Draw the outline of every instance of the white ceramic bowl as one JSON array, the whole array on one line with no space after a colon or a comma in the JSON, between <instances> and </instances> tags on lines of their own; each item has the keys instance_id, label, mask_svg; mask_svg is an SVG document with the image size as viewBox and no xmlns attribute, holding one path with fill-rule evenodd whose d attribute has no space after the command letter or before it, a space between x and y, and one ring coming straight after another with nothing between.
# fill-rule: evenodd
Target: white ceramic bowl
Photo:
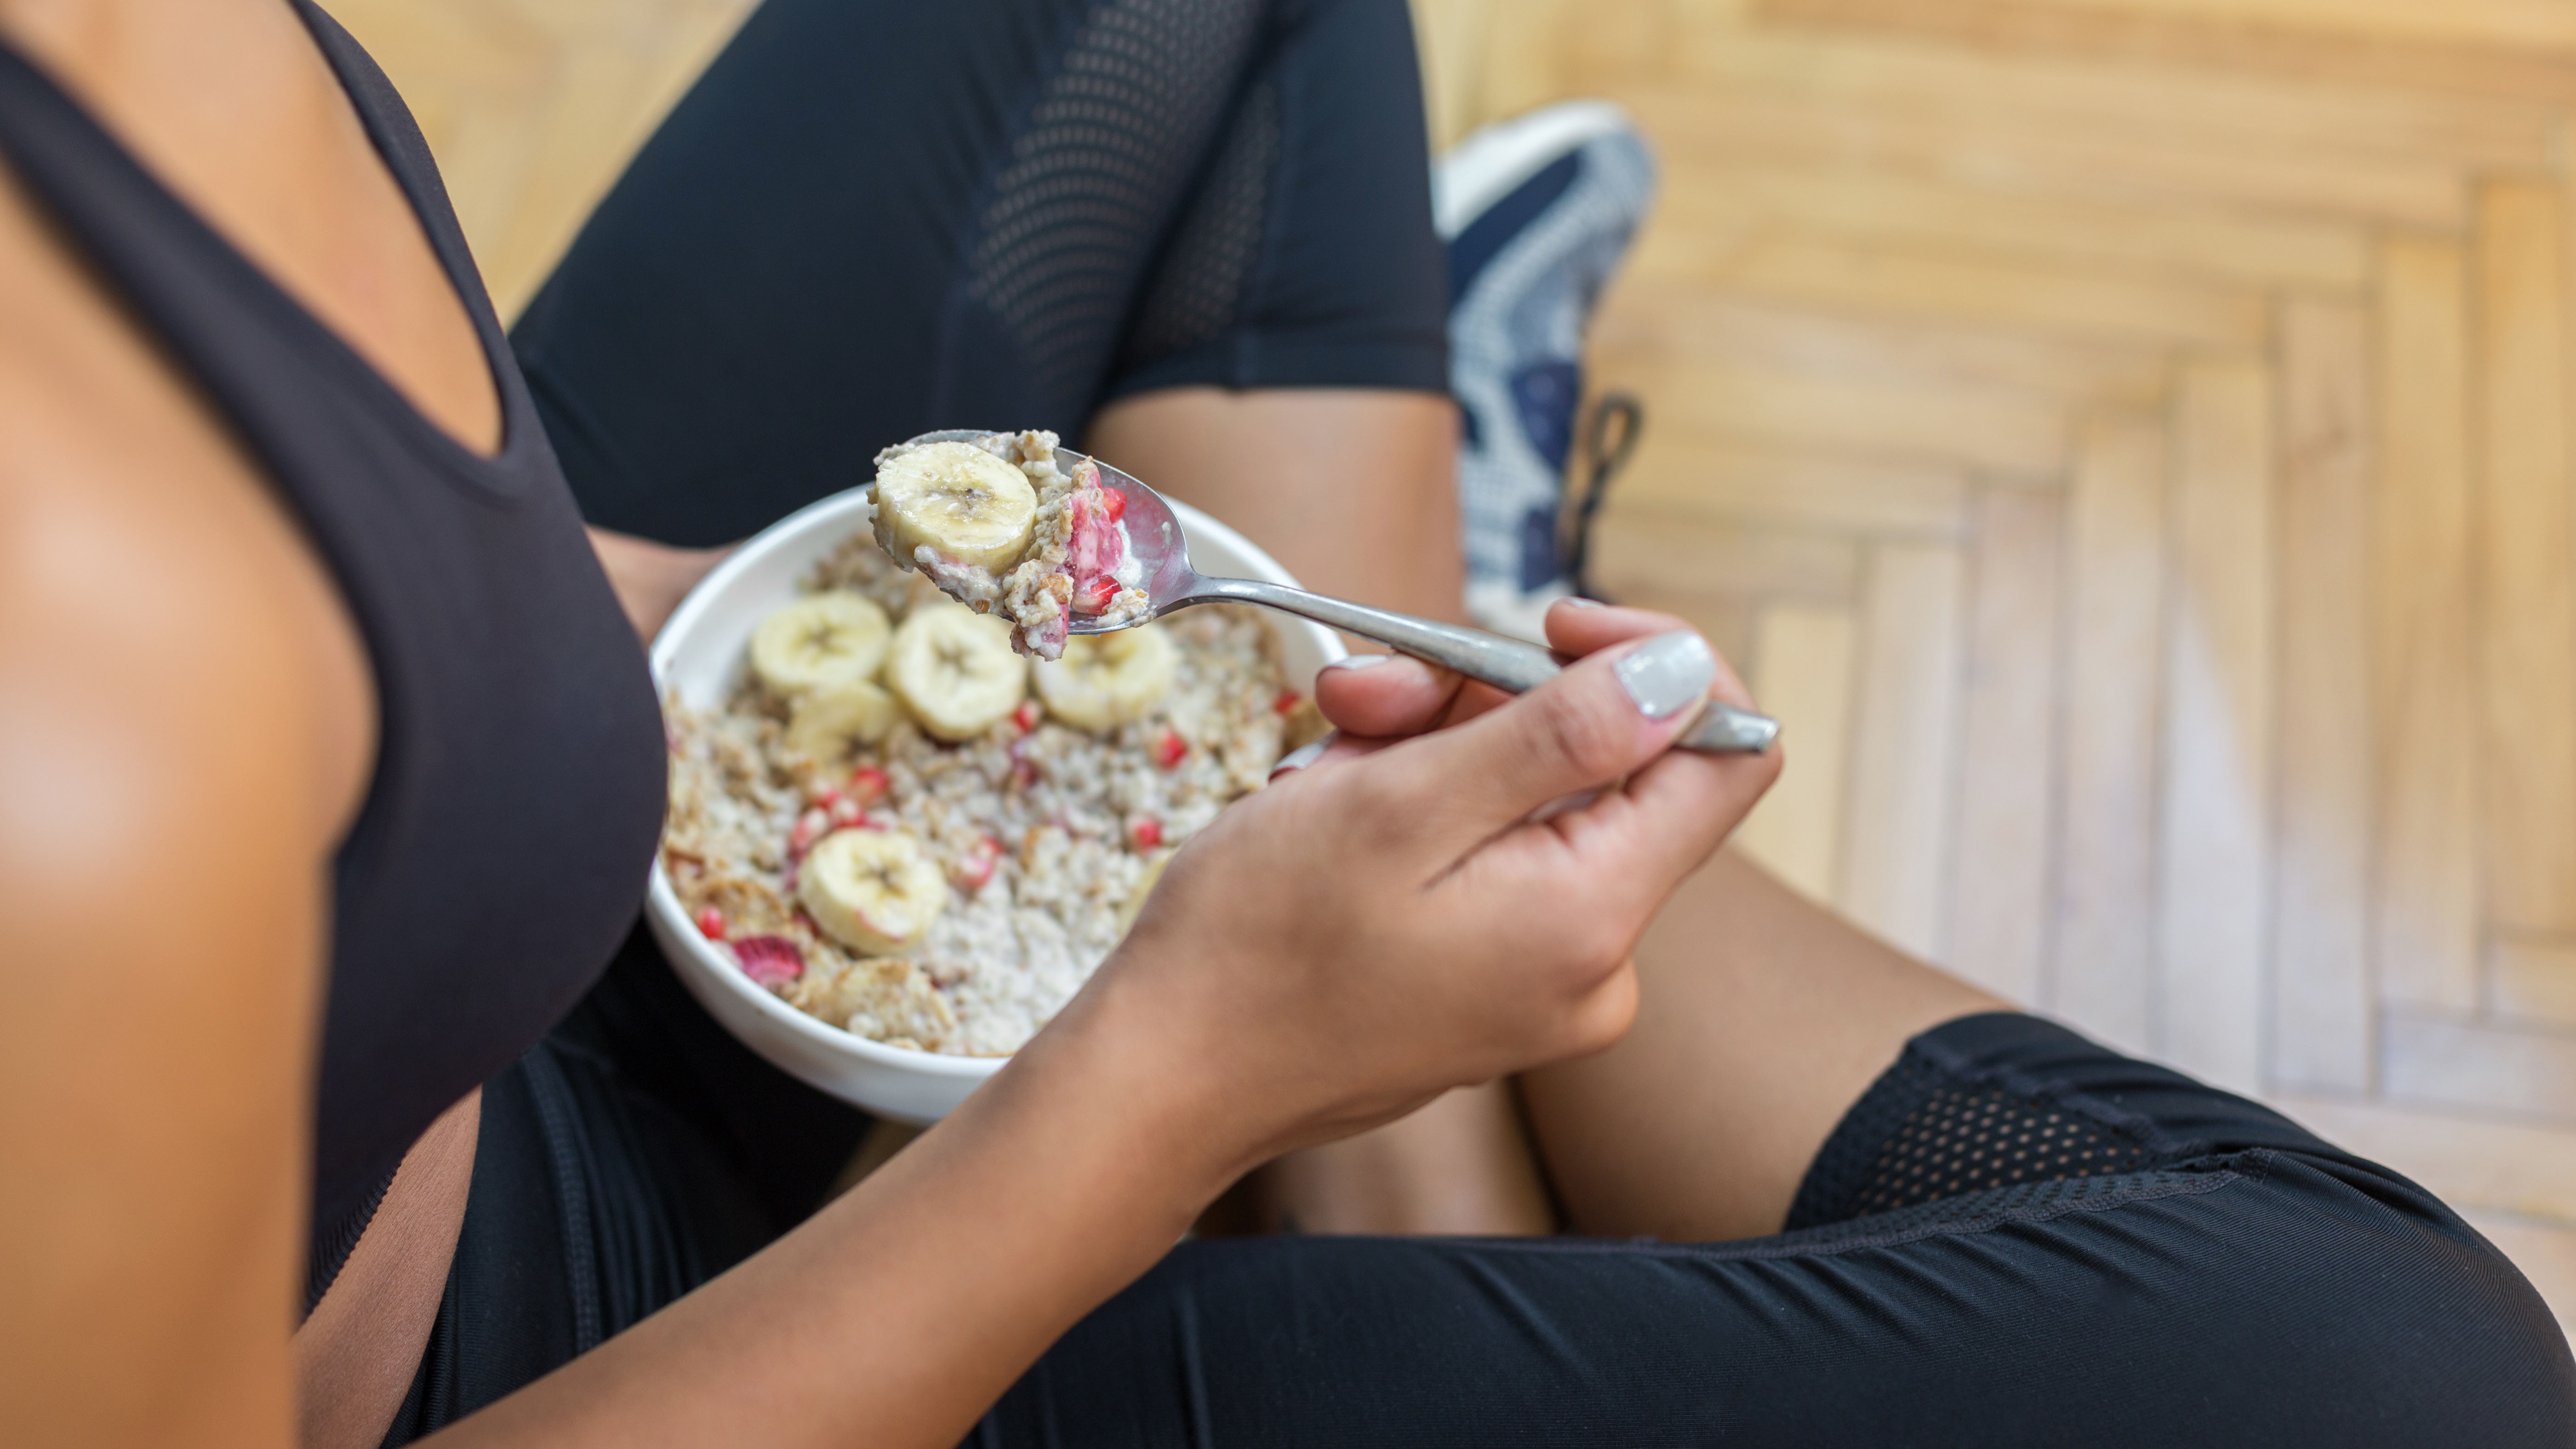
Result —
<instances>
[{"instance_id":1,"label":"white ceramic bowl","mask_svg":"<svg viewBox=\"0 0 2576 1449\"><path fill-rule=\"evenodd\" d=\"M942 1118L999 1068L1004 1059L950 1056L882 1045L805 1015L754 983L690 922L657 855L649 885L647 915L651 929L685 985L718 1021L768 1061L820 1089L888 1118L921 1125ZM867 524L865 495L856 489L811 504L747 541L693 589L655 639L649 658L658 684L693 708L718 707L742 678L750 635L763 617L795 596L797 583L814 564ZM1173 500L1194 564L1201 572L1294 584L1294 579L1262 550L1211 517ZM1289 683L1310 693L1316 671L1346 652L1336 634L1309 621L1270 614Z\"/></svg>"}]
</instances>

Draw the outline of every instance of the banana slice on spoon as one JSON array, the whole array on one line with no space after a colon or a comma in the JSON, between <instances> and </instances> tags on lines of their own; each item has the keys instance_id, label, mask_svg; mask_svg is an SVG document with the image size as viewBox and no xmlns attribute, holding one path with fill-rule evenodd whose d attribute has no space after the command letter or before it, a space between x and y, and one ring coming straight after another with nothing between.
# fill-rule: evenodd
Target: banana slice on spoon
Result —
<instances>
[{"instance_id":1,"label":"banana slice on spoon","mask_svg":"<svg viewBox=\"0 0 2576 1449\"><path fill-rule=\"evenodd\" d=\"M1038 504L1037 493L1022 470L982 447L963 442L934 442L921 447L890 450L879 461L875 485L875 532L881 547L900 564L921 569L946 587L942 570L998 574L1016 565L1031 540Z\"/></svg>"}]
</instances>

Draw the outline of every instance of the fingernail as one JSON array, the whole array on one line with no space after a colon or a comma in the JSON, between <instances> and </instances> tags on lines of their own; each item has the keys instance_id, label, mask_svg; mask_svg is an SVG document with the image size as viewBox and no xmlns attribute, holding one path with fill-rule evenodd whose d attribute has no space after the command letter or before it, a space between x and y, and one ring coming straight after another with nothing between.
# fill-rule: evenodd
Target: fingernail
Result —
<instances>
[{"instance_id":1,"label":"fingernail","mask_svg":"<svg viewBox=\"0 0 2576 1449\"><path fill-rule=\"evenodd\" d=\"M1605 607L1604 601L1582 596L1570 596L1561 601L1570 607L1585 609L1592 609Z\"/></svg>"},{"instance_id":2,"label":"fingernail","mask_svg":"<svg viewBox=\"0 0 2576 1449\"><path fill-rule=\"evenodd\" d=\"M1694 632L1674 631L1650 638L1618 660L1613 667L1615 675L1641 713L1652 719L1663 720L1703 701L1715 677L1716 661L1706 642Z\"/></svg>"},{"instance_id":3,"label":"fingernail","mask_svg":"<svg viewBox=\"0 0 2576 1449\"><path fill-rule=\"evenodd\" d=\"M1328 731L1325 735L1286 755L1275 764L1268 777L1275 780L1281 775L1303 769L1313 764L1338 739L1338 731Z\"/></svg>"},{"instance_id":4,"label":"fingernail","mask_svg":"<svg viewBox=\"0 0 2576 1449\"><path fill-rule=\"evenodd\" d=\"M1398 656L1385 653L1358 653L1349 655L1324 665L1325 669L1363 670L1391 662Z\"/></svg>"}]
</instances>

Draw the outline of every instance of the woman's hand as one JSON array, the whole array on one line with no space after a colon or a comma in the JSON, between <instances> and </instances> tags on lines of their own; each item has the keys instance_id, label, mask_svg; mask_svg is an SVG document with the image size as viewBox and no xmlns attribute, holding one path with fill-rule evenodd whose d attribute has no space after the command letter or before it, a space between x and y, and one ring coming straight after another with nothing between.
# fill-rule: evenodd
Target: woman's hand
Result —
<instances>
[{"instance_id":1,"label":"woman's hand","mask_svg":"<svg viewBox=\"0 0 2576 1449\"><path fill-rule=\"evenodd\" d=\"M1642 611L1560 605L1550 618L1551 643L1579 660L1545 686L1515 700L1407 659L1325 672L1317 701L1346 737L1319 760L1230 809L1176 857L1128 941L1059 1023L1065 1030L1134 1033L1130 1049L1173 1063L1170 1087L1200 1103L1209 1144L1237 1148L1241 1165L1395 1118L1448 1088L1603 1049L1625 1032L1636 1002L1628 951L1669 890L1710 855L1778 773L1778 756L1713 756L1666 749L1708 696L1746 704L1740 683L1679 620Z\"/></svg>"}]
</instances>

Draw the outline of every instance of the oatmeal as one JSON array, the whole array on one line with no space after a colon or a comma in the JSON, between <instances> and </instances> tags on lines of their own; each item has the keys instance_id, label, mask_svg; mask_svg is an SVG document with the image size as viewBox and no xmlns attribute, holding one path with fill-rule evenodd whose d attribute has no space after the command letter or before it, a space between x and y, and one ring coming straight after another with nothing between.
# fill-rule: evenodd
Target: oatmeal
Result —
<instances>
[{"instance_id":1,"label":"oatmeal","mask_svg":"<svg viewBox=\"0 0 2576 1449\"><path fill-rule=\"evenodd\" d=\"M799 598L761 626L743 682L718 708L697 711L670 701L671 804L662 857L686 910L753 980L815 1017L887 1044L959 1055L1007 1055L1050 1019L1119 940L1168 852L1265 779L1280 755L1322 728L1309 702L1285 689L1269 627L1253 612L1209 606L1121 633L1073 639L1054 663L1018 658L1001 621L944 598L918 573L903 573L863 534L817 565Z\"/></svg>"},{"instance_id":2,"label":"oatmeal","mask_svg":"<svg viewBox=\"0 0 2576 1449\"><path fill-rule=\"evenodd\" d=\"M1027 431L955 441L897 445L878 454L874 492L876 541L899 566L918 571L944 593L980 613L996 613L1008 623L1014 650L1044 660L1061 656L1072 616L1089 616L1115 626L1143 616L1150 607L1123 520L1125 496L1102 486L1096 465L1084 458L1066 470L1055 433Z\"/></svg>"}]
</instances>

